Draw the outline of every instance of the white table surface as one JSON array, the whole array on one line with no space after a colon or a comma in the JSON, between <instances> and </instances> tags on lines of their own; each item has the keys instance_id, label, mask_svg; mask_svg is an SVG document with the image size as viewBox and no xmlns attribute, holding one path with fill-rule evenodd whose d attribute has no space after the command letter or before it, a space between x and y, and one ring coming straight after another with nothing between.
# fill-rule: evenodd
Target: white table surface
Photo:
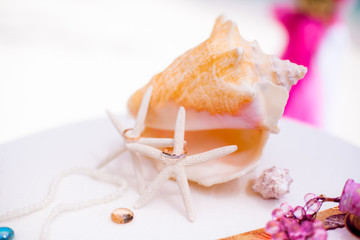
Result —
<instances>
[{"instance_id":1,"label":"white table surface","mask_svg":"<svg viewBox=\"0 0 360 240\"><path fill-rule=\"evenodd\" d=\"M167 182L158 194L143 208L134 210L133 205L138 197L132 166L127 153L103 169L105 171L117 174L128 181L128 188L122 197L110 203L94 206L86 209L63 214L56 218L51 227L51 239L95 239L216 239L263 227L270 218L271 211L285 201L294 206L304 204L303 197L306 193L311 192L336 197L340 195L345 182L349 177L360 182L360 149L348 143L317 130L288 120L280 120L280 134L271 136L265 148L261 163L257 169L245 176L236 180L208 188L201 187L195 184L190 184L197 217L195 222L191 223L187 220L180 195L175 182ZM63 170L76 166L93 167L108 154L115 150L122 140L106 118L69 125L41 133L9 143L0 146L0 214L10 209L20 207L43 199L53 178ZM8 226L14 229L17 240L38 239L41 228L52 209L60 202L69 202L89 199L98 195L102 195L115 188L111 185L100 183L82 176L74 176L63 179L55 202L45 209L22 218L0 223L3 226ZM274 165L290 169L290 173L294 180L289 194L279 200L264 200L249 189L249 180L258 175L264 169ZM111 212L120 206L132 209L135 215L133 222L125 225L114 224L110 219ZM356 239L344 229L329 232L329 239ZM155 173L148 167L147 180L151 181ZM325 203L323 209L335 205Z\"/></svg>"}]
</instances>

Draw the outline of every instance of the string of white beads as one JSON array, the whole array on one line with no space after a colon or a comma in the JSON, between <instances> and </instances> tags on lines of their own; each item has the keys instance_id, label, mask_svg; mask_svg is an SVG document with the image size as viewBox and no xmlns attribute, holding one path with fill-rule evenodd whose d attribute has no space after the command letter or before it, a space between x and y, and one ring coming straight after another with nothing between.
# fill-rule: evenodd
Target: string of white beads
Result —
<instances>
[{"instance_id":1,"label":"string of white beads","mask_svg":"<svg viewBox=\"0 0 360 240\"><path fill-rule=\"evenodd\" d=\"M49 235L51 223L58 215L62 213L86 208L95 205L104 203L109 202L116 199L121 196L127 185L127 182L115 175L108 174L96 169L94 169L83 167L76 167L64 171L56 177L54 179L49 189L48 194L41 202L33 203L21 208L9 211L1 215L0 216L0 222L21 217L42 209L46 207L54 201L55 197L58 186L62 179L70 175L75 174L79 174L88 176L100 181L106 182L118 186L116 190L112 192L101 197L96 198L89 200L72 203L66 203L60 204L54 208L43 226L42 231L40 237L41 240L49 239Z\"/></svg>"}]
</instances>

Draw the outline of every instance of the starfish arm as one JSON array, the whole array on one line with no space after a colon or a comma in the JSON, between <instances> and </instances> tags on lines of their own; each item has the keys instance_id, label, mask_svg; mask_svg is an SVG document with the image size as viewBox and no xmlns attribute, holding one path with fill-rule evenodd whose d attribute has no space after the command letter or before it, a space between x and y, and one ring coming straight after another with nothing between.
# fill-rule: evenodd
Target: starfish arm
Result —
<instances>
[{"instance_id":1,"label":"starfish arm","mask_svg":"<svg viewBox=\"0 0 360 240\"><path fill-rule=\"evenodd\" d=\"M145 185L144 181L142 168L141 161L138 154L134 152L130 152L134 168L135 175L137 180L138 188L139 193L141 194L145 189Z\"/></svg>"},{"instance_id":2,"label":"starfish arm","mask_svg":"<svg viewBox=\"0 0 360 240\"><path fill-rule=\"evenodd\" d=\"M121 135L125 129L122 125L122 124L115 115L108 110L106 110L106 112L109 118L116 129Z\"/></svg>"},{"instance_id":3,"label":"starfish arm","mask_svg":"<svg viewBox=\"0 0 360 240\"><path fill-rule=\"evenodd\" d=\"M183 201L185 206L185 211L186 209L187 216L190 221L194 221L195 219L193 207L193 203L189 186L187 178L184 170L182 166L178 165L175 169L174 171L176 178L177 183L181 192Z\"/></svg>"},{"instance_id":4,"label":"starfish arm","mask_svg":"<svg viewBox=\"0 0 360 240\"><path fill-rule=\"evenodd\" d=\"M141 138L136 142L138 143L151 146L154 147L166 147L173 146L174 140L173 138Z\"/></svg>"},{"instance_id":5,"label":"starfish arm","mask_svg":"<svg viewBox=\"0 0 360 240\"><path fill-rule=\"evenodd\" d=\"M184 147L184 143L185 125L185 111L184 107L180 107L179 111L178 112L175 128L174 137L174 146L173 153L176 154L181 154L183 151Z\"/></svg>"},{"instance_id":6,"label":"starfish arm","mask_svg":"<svg viewBox=\"0 0 360 240\"><path fill-rule=\"evenodd\" d=\"M136 203L135 202L134 208L139 208L143 206L152 198L155 193L157 193L164 183L169 179L173 169L173 166L165 166L163 170L159 173L153 181L146 189L143 193L141 193L140 197Z\"/></svg>"},{"instance_id":7,"label":"starfish arm","mask_svg":"<svg viewBox=\"0 0 360 240\"><path fill-rule=\"evenodd\" d=\"M151 99L152 91L153 87L151 86L149 86L146 91L144 95L138 111L138 112L135 125L133 130L130 134L131 137L136 137L140 136L143 131L145 127L145 120L147 113L149 104Z\"/></svg>"},{"instance_id":8,"label":"starfish arm","mask_svg":"<svg viewBox=\"0 0 360 240\"><path fill-rule=\"evenodd\" d=\"M126 148L133 152L137 152L139 153L147 156L154 159L162 160L162 151L159 150L153 147L137 143L128 143L127 145L126 143Z\"/></svg>"},{"instance_id":9,"label":"starfish arm","mask_svg":"<svg viewBox=\"0 0 360 240\"><path fill-rule=\"evenodd\" d=\"M113 160L121 154L126 150L125 147L126 146L122 144L119 149L110 155L108 156L102 161L98 164L96 168L99 169L101 168Z\"/></svg>"},{"instance_id":10,"label":"starfish arm","mask_svg":"<svg viewBox=\"0 0 360 240\"><path fill-rule=\"evenodd\" d=\"M200 164L204 162L222 157L236 151L237 150L237 146L235 145L230 145L228 146L222 147L211 150L198 154L186 157L186 159L182 162L184 166L185 165L190 166Z\"/></svg>"}]
</instances>

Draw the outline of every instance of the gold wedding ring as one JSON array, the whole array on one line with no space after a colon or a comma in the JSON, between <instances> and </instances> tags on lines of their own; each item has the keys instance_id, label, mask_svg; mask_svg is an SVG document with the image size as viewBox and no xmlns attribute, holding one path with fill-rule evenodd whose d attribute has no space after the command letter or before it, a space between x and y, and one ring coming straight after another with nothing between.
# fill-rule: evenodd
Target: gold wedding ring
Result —
<instances>
[{"instance_id":1,"label":"gold wedding ring","mask_svg":"<svg viewBox=\"0 0 360 240\"><path fill-rule=\"evenodd\" d=\"M131 128L128 129L125 129L122 133L123 138L128 142L135 142L140 139L140 136L132 138L128 136L127 137L127 132L134 130Z\"/></svg>"},{"instance_id":2,"label":"gold wedding ring","mask_svg":"<svg viewBox=\"0 0 360 240\"><path fill-rule=\"evenodd\" d=\"M175 154L173 151L173 147L168 147L164 148L164 149L162 153L164 157L171 159L181 159L185 157L187 153L186 149L183 149L183 152L179 154Z\"/></svg>"}]
</instances>

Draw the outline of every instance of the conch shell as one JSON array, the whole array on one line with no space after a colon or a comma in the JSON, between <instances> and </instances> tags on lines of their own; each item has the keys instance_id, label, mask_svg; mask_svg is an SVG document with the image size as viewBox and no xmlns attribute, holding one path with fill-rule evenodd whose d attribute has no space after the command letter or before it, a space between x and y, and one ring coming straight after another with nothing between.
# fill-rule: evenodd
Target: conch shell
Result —
<instances>
[{"instance_id":1,"label":"conch shell","mask_svg":"<svg viewBox=\"0 0 360 240\"><path fill-rule=\"evenodd\" d=\"M154 87L146 121L144 136L159 137L172 137L177 113L180 106L186 107L186 132L187 150L189 154L199 153L213 148L235 144L239 147L236 152L220 159L211 161L201 165L187 168L187 178L202 185L209 186L228 181L244 174L256 166L270 132L278 132L277 123L283 113L291 86L304 77L307 68L282 60L273 55L267 55L262 52L256 41L249 42L242 38L235 23L221 16L217 20L209 39L180 56L162 72L154 76L148 84L134 93L128 101L128 109L132 115L136 116L143 95L150 84Z\"/></svg>"}]
</instances>

